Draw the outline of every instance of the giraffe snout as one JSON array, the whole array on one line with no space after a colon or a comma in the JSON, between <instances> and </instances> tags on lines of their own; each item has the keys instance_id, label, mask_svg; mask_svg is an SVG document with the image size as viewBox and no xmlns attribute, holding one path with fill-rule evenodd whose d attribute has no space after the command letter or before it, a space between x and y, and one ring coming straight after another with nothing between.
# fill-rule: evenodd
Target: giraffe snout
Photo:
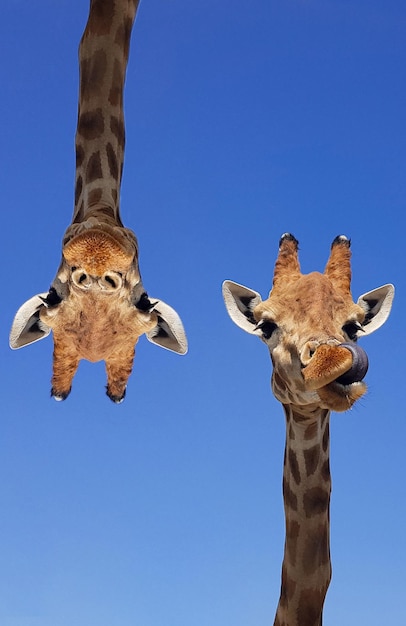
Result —
<instances>
[{"instance_id":1,"label":"giraffe snout","mask_svg":"<svg viewBox=\"0 0 406 626\"><path fill-rule=\"evenodd\" d=\"M300 358L302 367L306 367L311 361L315 355L316 351L322 346L328 346L330 347L339 345L339 341L333 337L329 337L324 339L311 339L305 343L299 353Z\"/></svg>"},{"instance_id":2,"label":"giraffe snout","mask_svg":"<svg viewBox=\"0 0 406 626\"><path fill-rule=\"evenodd\" d=\"M312 390L319 389L338 379L339 377L344 375L352 368L353 360L353 353L345 346L322 343L316 347L308 346L307 351L304 357L308 356L308 360L305 366L302 370L303 377L305 381L307 389ZM312 351L313 355L309 356Z\"/></svg>"},{"instance_id":3,"label":"giraffe snout","mask_svg":"<svg viewBox=\"0 0 406 626\"><path fill-rule=\"evenodd\" d=\"M367 373L368 367L368 358L365 352L359 345L351 343L334 344L330 343L320 343L310 340L301 351L301 358L304 366L302 372L306 385L307 389L319 389L334 381L342 385L349 385L355 382L361 382Z\"/></svg>"}]
</instances>

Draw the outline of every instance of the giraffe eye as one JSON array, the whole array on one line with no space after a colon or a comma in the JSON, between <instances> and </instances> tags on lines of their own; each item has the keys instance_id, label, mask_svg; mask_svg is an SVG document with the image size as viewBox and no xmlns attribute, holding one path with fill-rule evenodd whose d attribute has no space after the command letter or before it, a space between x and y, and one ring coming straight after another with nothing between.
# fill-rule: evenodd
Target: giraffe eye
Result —
<instances>
[{"instance_id":1,"label":"giraffe eye","mask_svg":"<svg viewBox=\"0 0 406 626\"><path fill-rule=\"evenodd\" d=\"M274 331L278 328L276 323L273 322L269 320L263 320L259 322L255 328L255 330L260 330L262 333L262 335L265 340L270 339Z\"/></svg>"},{"instance_id":2,"label":"giraffe eye","mask_svg":"<svg viewBox=\"0 0 406 626\"><path fill-rule=\"evenodd\" d=\"M364 332L362 327L360 323L355 321L346 323L343 327L343 330L349 338L350 340L355 342L357 340L359 331Z\"/></svg>"}]
</instances>

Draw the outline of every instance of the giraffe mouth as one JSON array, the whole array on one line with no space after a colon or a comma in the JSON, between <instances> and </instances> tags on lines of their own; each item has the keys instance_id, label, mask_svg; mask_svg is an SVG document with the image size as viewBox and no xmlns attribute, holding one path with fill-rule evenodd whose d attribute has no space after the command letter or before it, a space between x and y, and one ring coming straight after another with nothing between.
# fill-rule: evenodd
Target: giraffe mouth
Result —
<instances>
[{"instance_id":1,"label":"giraffe mouth","mask_svg":"<svg viewBox=\"0 0 406 626\"><path fill-rule=\"evenodd\" d=\"M303 368L302 372L305 382L307 390L317 390L330 384L335 383L339 385L346 386L363 381L368 369L368 358L364 350L356 344L344 343L339 345L334 346L323 344L318 347L308 365Z\"/></svg>"},{"instance_id":2,"label":"giraffe mouth","mask_svg":"<svg viewBox=\"0 0 406 626\"><path fill-rule=\"evenodd\" d=\"M338 412L343 412L351 408L355 402L365 394L367 390L367 386L362 380L345 385L337 382L333 382L317 390L317 393L321 401L326 408Z\"/></svg>"},{"instance_id":3,"label":"giraffe mouth","mask_svg":"<svg viewBox=\"0 0 406 626\"><path fill-rule=\"evenodd\" d=\"M336 411L344 411L351 407L355 401L364 395L367 388L363 380L368 368L368 359L364 350L356 344L343 343L337 346L323 345L318 347L310 362L302 371L307 389L317 391L320 399L329 409Z\"/></svg>"},{"instance_id":4,"label":"giraffe mouth","mask_svg":"<svg viewBox=\"0 0 406 626\"><path fill-rule=\"evenodd\" d=\"M357 344L344 343L339 346L350 351L352 355L352 364L350 369L338 378L337 377L336 382L342 385L349 385L357 382L361 382L367 373L369 364L366 352Z\"/></svg>"}]
</instances>

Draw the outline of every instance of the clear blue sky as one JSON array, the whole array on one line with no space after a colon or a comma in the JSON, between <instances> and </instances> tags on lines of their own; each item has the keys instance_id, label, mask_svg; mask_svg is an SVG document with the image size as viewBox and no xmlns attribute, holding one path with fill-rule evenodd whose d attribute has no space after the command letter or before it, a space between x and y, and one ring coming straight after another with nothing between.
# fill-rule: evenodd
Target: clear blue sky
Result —
<instances>
[{"instance_id":1,"label":"clear blue sky","mask_svg":"<svg viewBox=\"0 0 406 626\"><path fill-rule=\"evenodd\" d=\"M149 293L168 302L181 313L191 346L186 358L165 351L141 339L125 402L117 407L106 398L104 365L81 362L69 400L59 404L49 398L52 338L13 353L8 347L8 332L16 309L33 294L47 290L59 264L61 239L73 210L74 138L77 107L77 47L87 18L88 0L3 1L1 22L2 208L1 254L4 277L1 350L0 523L0 622L2 626L263 626L272 625L279 592L284 533L281 481L284 441L284 414L269 389L271 365L265 345L234 326L222 305L221 282L229 278L268 294L280 234L290 230L300 240L302 271L323 270L333 238L342 232L353 240L353 297L391 281L397 288L394 307L386 325L361 343L370 356L369 393L350 413L331 415L331 460L333 481L331 537L333 576L325 607L325 626L405 624L406 551L404 357L405 353L404 308L406 175L406 7L400 0L142 0L134 30L126 89L127 146L122 195L122 218L139 236L143 279Z\"/></svg>"}]
</instances>

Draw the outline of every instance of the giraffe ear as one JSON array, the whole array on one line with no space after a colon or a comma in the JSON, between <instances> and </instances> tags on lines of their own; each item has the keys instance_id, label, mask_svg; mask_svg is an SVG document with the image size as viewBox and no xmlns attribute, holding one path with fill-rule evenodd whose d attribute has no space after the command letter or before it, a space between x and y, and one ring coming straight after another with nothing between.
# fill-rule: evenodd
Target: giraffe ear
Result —
<instances>
[{"instance_id":1,"label":"giraffe ear","mask_svg":"<svg viewBox=\"0 0 406 626\"><path fill-rule=\"evenodd\" d=\"M225 305L229 315L235 324L247 332L253 334L257 323L253 315L253 310L262 300L259 293L232 281L226 280L223 284L222 289Z\"/></svg>"},{"instance_id":2,"label":"giraffe ear","mask_svg":"<svg viewBox=\"0 0 406 626\"><path fill-rule=\"evenodd\" d=\"M385 323L390 313L394 296L394 286L391 284L387 284L372 291L366 293L359 297L357 304L363 308L366 314L363 324L363 332L360 331L359 336L361 337L372 333Z\"/></svg>"},{"instance_id":3,"label":"giraffe ear","mask_svg":"<svg viewBox=\"0 0 406 626\"><path fill-rule=\"evenodd\" d=\"M17 349L44 338L50 334L51 328L44 323L39 317L41 308L45 306L44 301L47 297L49 293L42 293L32 297L19 308L14 318L10 334L9 342L11 349Z\"/></svg>"},{"instance_id":4,"label":"giraffe ear","mask_svg":"<svg viewBox=\"0 0 406 626\"><path fill-rule=\"evenodd\" d=\"M153 307L153 311L157 314L158 322L156 326L150 331L146 333L147 339L151 342L159 346L180 354L185 354L188 349L187 337L181 319L174 309L159 299ZM151 300L154 301L153 297Z\"/></svg>"}]
</instances>

